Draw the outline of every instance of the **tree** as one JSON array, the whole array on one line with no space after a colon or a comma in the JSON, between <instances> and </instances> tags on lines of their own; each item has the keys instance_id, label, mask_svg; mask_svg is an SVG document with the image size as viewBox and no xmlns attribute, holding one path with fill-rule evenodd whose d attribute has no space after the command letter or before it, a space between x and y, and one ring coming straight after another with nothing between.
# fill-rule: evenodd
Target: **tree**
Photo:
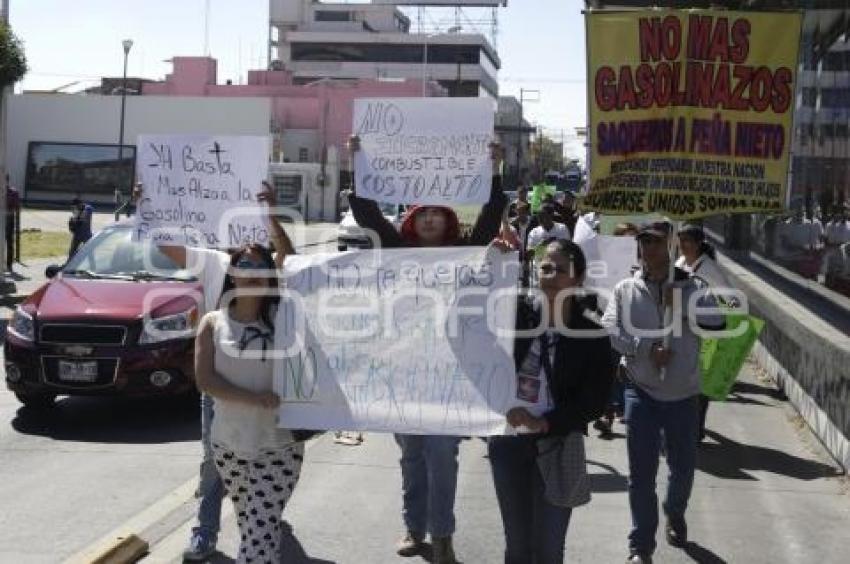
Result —
<instances>
[{"instance_id":1,"label":"tree","mask_svg":"<svg viewBox=\"0 0 850 564\"><path fill-rule=\"evenodd\" d=\"M27 71L27 64L21 41L14 35L7 24L0 22L0 89L11 85L22 79Z\"/></svg>"}]
</instances>

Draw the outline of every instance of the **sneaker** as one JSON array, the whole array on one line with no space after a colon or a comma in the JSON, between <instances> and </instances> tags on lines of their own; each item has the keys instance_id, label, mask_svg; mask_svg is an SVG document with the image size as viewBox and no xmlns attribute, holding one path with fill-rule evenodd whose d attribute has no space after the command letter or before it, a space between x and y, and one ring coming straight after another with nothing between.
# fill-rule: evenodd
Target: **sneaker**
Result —
<instances>
[{"instance_id":1,"label":"sneaker","mask_svg":"<svg viewBox=\"0 0 850 564\"><path fill-rule=\"evenodd\" d=\"M188 547L183 554L183 560L190 562L198 562L207 560L216 552L216 538L208 535L198 530L194 530Z\"/></svg>"},{"instance_id":2,"label":"sneaker","mask_svg":"<svg viewBox=\"0 0 850 564\"><path fill-rule=\"evenodd\" d=\"M457 564L453 548L451 535L446 537L432 537L433 556L432 560L433 564Z\"/></svg>"},{"instance_id":3,"label":"sneaker","mask_svg":"<svg viewBox=\"0 0 850 564\"><path fill-rule=\"evenodd\" d=\"M687 542L687 526L684 518L668 518L665 526L666 539L669 545L680 548L686 546Z\"/></svg>"},{"instance_id":4,"label":"sneaker","mask_svg":"<svg viewBox=\"0 0 850 564\"><path fill-rule=\"evenodd\" d=\"M629 556L626 561L626 564L652 564L652 559L651 555L641 552L631 552Z\"/></svg>"},{"instance_id":5,"label":"sneaker","mask_svg":"<svg viewBox=\"0 0 850 564\"><path fill-rule=\"evenodd\" d=\"M397 543L397 555L405 557L409 557L419 555L423 547L423 543L424 535L408 531L404 537Z\"/></svg>"}]
</instances>

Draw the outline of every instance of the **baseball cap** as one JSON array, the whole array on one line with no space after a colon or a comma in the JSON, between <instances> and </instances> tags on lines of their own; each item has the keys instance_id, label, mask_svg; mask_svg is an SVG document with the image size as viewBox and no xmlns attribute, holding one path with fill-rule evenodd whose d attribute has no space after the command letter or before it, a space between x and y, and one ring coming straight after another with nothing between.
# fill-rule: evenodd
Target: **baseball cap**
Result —
<instances>
[{"instance_id":1,"label":"baseball cap","mask_svg":"<svg viewBox=\"0 0 850 564\"><path fill-rule=\"evenodd\" d=\"M651 222L647 222L640 225L636 238L639 239L646 237L652 237L665 239L668 238L672 231L672 225L666 221L655 221Z\"/></svg>"}]
</instances>

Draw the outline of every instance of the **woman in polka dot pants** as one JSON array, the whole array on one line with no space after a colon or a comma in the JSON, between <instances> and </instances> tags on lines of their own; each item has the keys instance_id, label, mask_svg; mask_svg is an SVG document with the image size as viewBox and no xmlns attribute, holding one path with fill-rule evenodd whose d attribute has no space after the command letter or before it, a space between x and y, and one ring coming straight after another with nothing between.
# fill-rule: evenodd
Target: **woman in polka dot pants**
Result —
<instances>
[{"instance_id":1,"label":"woman in polka dot pants","mask_svg":"<svg viewBox=\"0 0 850 564\"><path fill-rule=\"evenodd\" d=\"M254 563L278 562L282 530L281 515L298 480L303 459L303 443L298 443L281 451L263 451L249 461L217 444L213 444L214 458L228 495L234 504L241 538L237 562Z\"/></svg>"},{"instance_id":2,"label":"woman in polka dot pants","mask_svg":"<svg viewBox=\"0 0 850 564\"><path fill-rule=\"evenodd\" d=\"M274 345L274 321L279 299L274 262L268 250L251 244L239 250L232 256L225 283L225 295L234 288L236 297L226 306L206 314L200 323L196 340L195 373L199 388L215 398L211 432L214 460L227 492L235 506L241 539L237 560L239 564L280 562L281 516L298 480L303 459L304 443L297 442L290 430L278 428L276 414L281 402L273 387L273 362L269 351ZM257 291L265 287L266 293Z\"/></svg>"}]
</instances>

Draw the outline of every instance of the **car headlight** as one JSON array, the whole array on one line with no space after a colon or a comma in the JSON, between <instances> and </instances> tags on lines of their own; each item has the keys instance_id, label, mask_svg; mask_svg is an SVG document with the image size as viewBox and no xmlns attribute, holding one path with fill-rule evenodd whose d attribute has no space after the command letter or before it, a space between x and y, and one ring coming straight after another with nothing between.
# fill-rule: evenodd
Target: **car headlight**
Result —
<instances>
[{"instance_id":1,"label":"car headlight","mask_svg":"<svg viewBox=\"0 0 850 564\"><path fill-rule=\"evenodd\" d=\"M34 324L33 317L28 313L19 307L18 306L15 310L9 325L8 330L17 337L24 340L34 341Z\"/></svg>"},{"instance_id":2,"label":"car headlight","mask_svg":"<svg viewBox=\"0 0 850 564\"><path fill-rule=\"evenodd\" d=\"M198 311L197 307L192 307L191 309L181 313L155 318L149 318L145 319L143 330L139 340L139 344L149 344L162 342L170 340L190 338L194 335L198 324Z\"/></svg>"}]
</instances>

